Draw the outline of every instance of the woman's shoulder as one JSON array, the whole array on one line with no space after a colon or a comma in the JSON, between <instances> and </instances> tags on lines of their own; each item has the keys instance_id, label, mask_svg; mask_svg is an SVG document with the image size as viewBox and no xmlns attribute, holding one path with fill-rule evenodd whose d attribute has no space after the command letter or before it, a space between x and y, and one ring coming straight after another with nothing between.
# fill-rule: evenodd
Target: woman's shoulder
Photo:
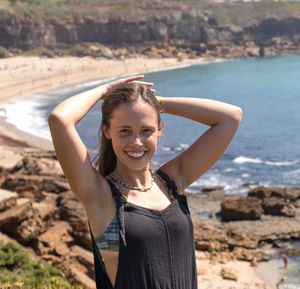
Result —
<instances>
[{"instance_id":1,"label":"woman's shoulder","mask_svg":"<svg viewBox=\"0 0 300 289\"><path fill-rule=\"evenodd\" d=\"M179 174L173 169L167 166L163 165L156 170L156 173L160 175L165 181L167 183L172 186L173 184L176 188L181 188L181 179Z\"/></svg>"}]
</instances>

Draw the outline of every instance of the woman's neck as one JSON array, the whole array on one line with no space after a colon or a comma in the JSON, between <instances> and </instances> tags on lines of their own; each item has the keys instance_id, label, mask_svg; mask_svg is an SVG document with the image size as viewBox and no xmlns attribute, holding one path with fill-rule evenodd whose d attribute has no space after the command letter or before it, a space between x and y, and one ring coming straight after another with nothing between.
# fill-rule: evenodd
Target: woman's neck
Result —
<instances>
[{"instance_id":1,"label":"woman's neck","mask_svg":"<svg viewBox=\"0 0 300 289\"><path fill-rule=\"evenodd\" d=\"M150 167L146 167L140 170L135 171L128 168L127 167L125 168L117 164L117 165L114 171L112 172L114 176L115 176L120 180L126 184L131 186L142 187L147 187L151 184L152 176L150 171Z\"/></svg>"}]
</instances>

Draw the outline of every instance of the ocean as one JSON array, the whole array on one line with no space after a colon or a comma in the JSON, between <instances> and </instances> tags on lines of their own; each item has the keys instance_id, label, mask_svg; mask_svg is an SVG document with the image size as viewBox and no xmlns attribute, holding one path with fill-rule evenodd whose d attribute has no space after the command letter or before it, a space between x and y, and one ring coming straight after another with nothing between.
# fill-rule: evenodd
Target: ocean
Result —
<instances>
[{"instance_id":1,"label":"ocean","mask_svg":"<svg viewBox=\"0 0 300 289\"><path fill-rule=\"evenodd\" d=\"M217 185L222 186L227 194L244 194L252 187L257 185L287 187L300 187L300 81L300 56L275 56L277 57L256 58L237 60L229 60L149 73L145 73L145 81L154 82L157 95L168 97L182 97L207 98L222 101L239 106L243 109L243 119L235 136L228 148L220 159L203 175L189 187L188 191L198 193L203 188ZM109 80L100 80L46 93L27 96L8 102L5 106L7 121L14 124L20 129L50 140L50 133L47 122L50 111L61 101L75 94L100 84ZM165 134L160 138L154 161L159 165L172 158L181 152L194 142L208 127L200 123L164 113L162 117L165 125ZM99 145L98 134L101 118L101 106L98 102L77 126L78 131L89 152L92 160Z\"/></svg>"}]
</instances>

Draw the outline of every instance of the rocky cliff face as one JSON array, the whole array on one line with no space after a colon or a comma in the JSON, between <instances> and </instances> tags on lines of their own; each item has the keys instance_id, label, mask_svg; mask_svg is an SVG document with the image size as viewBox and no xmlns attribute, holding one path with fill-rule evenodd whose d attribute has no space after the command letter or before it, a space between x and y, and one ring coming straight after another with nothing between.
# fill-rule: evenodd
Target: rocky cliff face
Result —
<instances>
[{"instance_id":1,"label":"rocky cliff face","mask_svg":"<svg viewBox=\"0 0 300 289\"><path fill-rule=\"evenodd\" d=\"M236 55L243 56L248 48L246 55L255 56L259 54L258 47L265 47L270 49L270 54L278 54L289 52L297 52L299 48L300 34L300 17L296 16L284 17L267 17L259 19L247 26L219 25L214 17L209 12L176 10L157 14L152 13L121 16L108 15L90 16L69 16L63 19L51 16L47 17L18 17L14 15L0 15L0 45L8 49L15 48L26 50L44 46L53 47L58 46L71 47L79 43L100 43L112 47L131 47L144 46L150 43L156 43L168 42L172 46L194 50L199 55L209 52L214 56ZM262 56L265 51L259 51Z\"/></svg>"}]
</instances>

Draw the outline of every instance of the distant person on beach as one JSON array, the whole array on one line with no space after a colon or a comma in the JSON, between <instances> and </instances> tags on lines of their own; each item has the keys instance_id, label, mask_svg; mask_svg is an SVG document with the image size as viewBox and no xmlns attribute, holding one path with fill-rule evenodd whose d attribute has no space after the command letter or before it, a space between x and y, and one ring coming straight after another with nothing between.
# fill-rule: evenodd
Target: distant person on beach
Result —
<instances>
[{"instance_id":1,"label":"distant person on beach","mask_svg":"<svg viewBox=\"0 0 300 289\"><path fill-rule=\"evenodd\" d=\"M96 289L136 289L149 288L153 289L164 288L197 289L197 273L192 219L184 190L210 168L222 155L236 133L242 117L242 110L237 106L213 100L201 98L155 96L154 84L143 81L144 75L140 75L120 79L104 84L66 99L55 107L50 114L48 120L54 146L58 159L72 190L86 210L93 247ZM153 170L151 160L157 148L157 142L163 131L161 113L171 114L193 120L210 127L193 144L173 158L160 165L159 169ZM103 101L102 106L102 117L100 125L101 142L94 166L87 150L76 129L78 123L99 100Z\"/></svg>"},{"instance_id":2,"label":"distant person on beach","mask_svg":"<svg viewBox=\"0 0 300 289\"><path fill-rule=\"evenodd\" d=\"M276 284L276 289L280 289L280 285L282 285L287 278L286 277L287 276L282 277Z\"/></svg>"},{"instance_id":3,"label":"distant person on beach","mask_svg":"<svg viewBox=\"0 0 300 289\"><path fill-rule=\"evenodd\" d=\"M283 257L283 260L285 269L288 269L288 255L285 254Z\"/></svg>"}]
</instances>

